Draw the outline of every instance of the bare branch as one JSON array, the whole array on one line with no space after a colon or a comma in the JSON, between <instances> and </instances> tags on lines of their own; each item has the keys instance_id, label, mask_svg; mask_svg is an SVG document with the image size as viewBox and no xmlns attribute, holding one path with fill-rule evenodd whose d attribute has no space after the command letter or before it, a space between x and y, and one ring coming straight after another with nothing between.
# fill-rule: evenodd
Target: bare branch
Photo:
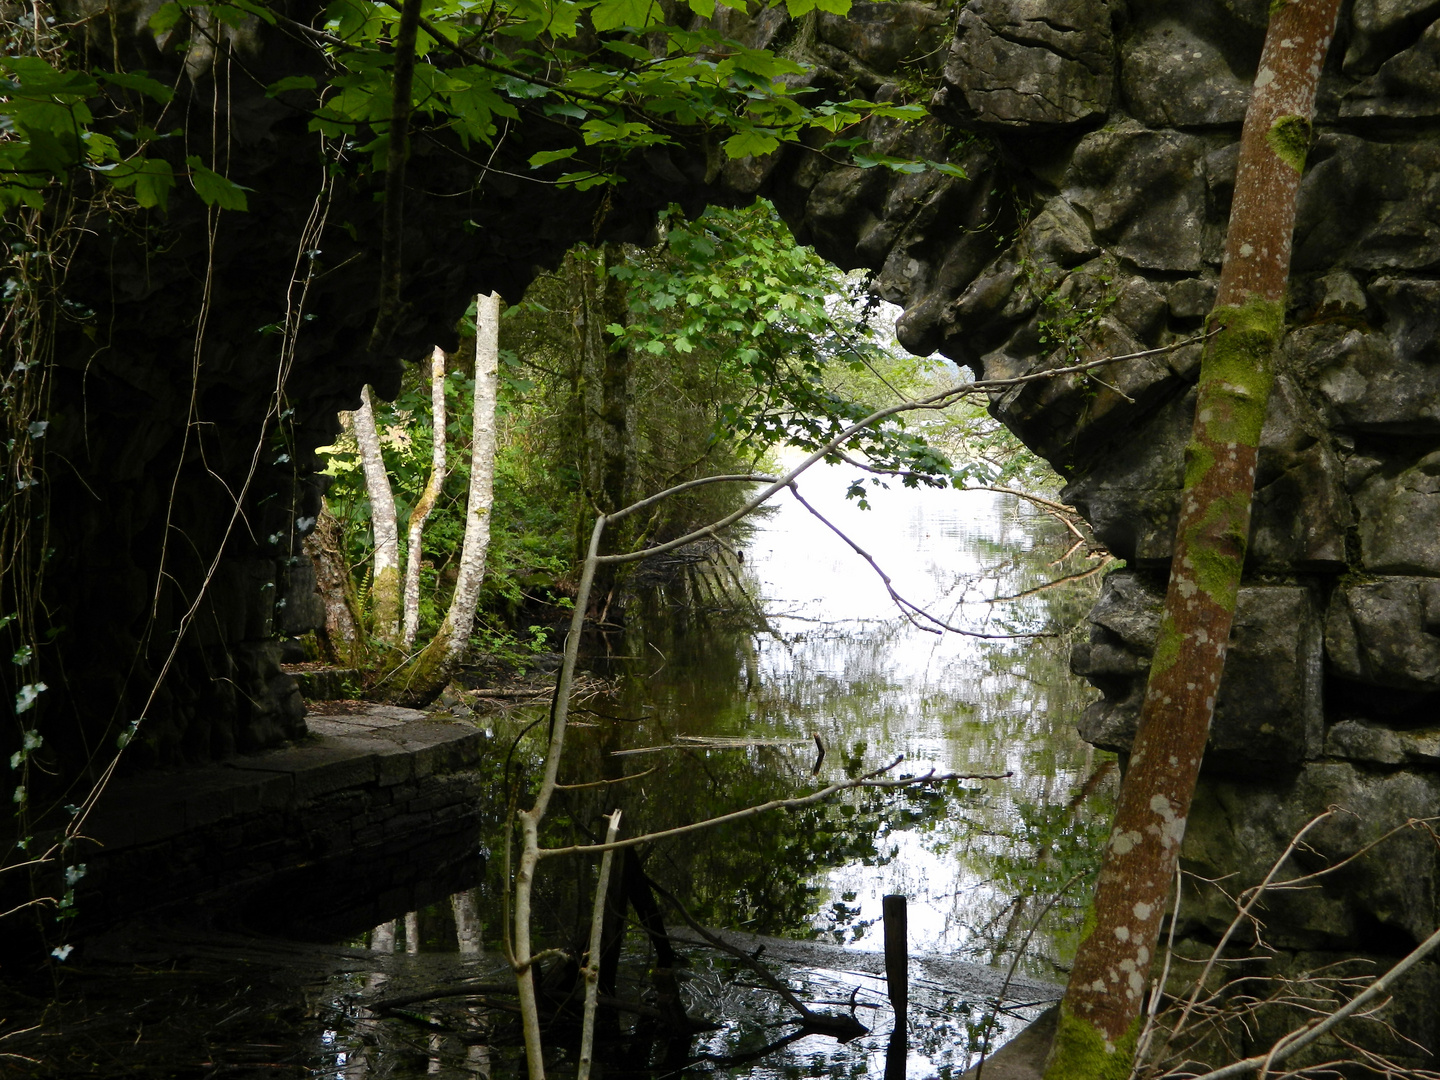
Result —
<instances>
[{"instance_id":1,"label":"bare branch","mask_svg":"<svg viewBox=\"0 0 1440 1080\"><path fill-rule=\"evenodd\" d=\"M889 595L909 623L917 629L930 633L938 634L949 632L969 637L990 640L1011 640L1019 638L1044 638L1055 637L1053 633L990 634L957 627L935 616L901 596L895 588L890 578L872 556L822 514L799 494L797 485L791 483L790 488L795 499L866 561L881 579Z\"/></svg>"},{"instance_id":2,"label":"bare branch","mask_svg":"<svg viewBox=\"0 0 1440 1080\"><path fill-rule=\"evenodd\" d=\"M1284 1060L1296 1051L1313 1042L1368 1004L1389 991L1390 987L1440 945L1440 930L1437 930L1388 971L1369 985L1363 992L1325 1018L1291 1032L1277 1041L1266 1055L1248 1058L1194 1078L1192 1080L1227 1080L1231 1077L1243 1076Z\"/></svg>"},{"instance_id":3,"label":"bare branch","mask_svg":"<svg viewBox=\"0 0 1440 1080\"><path fill-rule=\"evenodd\" d=\"M582 1031L576 1080L589 1080L591 1070L596 1009L601 961L602 937L606 899L613 858L613 848L605 851L601 858L594 900L589 947L582 972L586 988L582 1020ZM610 816L606 836L606 844L613 844L618 833L622 812L618 807Z\"/></svg>"},{"instance_id":4,"label":"bare branch","mask_svg":"<svg viewBox=\"0 0 1440 1080\"><path fill-rule=\"evenodd\" d=\"M903 759L903 755L885 767L860 778L832 784L807 796L774 800L687 825L659 831L612 843L541 849L538 853L541 858L574 854L593 853L619 849L683 835L756 816L777 809L797 809L824 801L843 791L858 789L889 789L936 784L953 780L996 780L1008 778L1014 774L967 774L930 772L919 776L882 780L877 777L897 767Z\"/></svg>"}]
</instances>

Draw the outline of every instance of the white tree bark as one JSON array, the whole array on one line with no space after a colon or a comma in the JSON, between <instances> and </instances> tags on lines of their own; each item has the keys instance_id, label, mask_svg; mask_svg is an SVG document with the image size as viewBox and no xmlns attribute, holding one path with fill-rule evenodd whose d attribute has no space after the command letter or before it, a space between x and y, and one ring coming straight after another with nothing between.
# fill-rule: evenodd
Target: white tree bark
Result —
<instances>
[{"instance_id":1,"label":"white tree bark","mask_svg":"<svg viewBox=\"0 0 1440 1080\"><path fill-rule=\"evenodd\" d=\"M470 476L465 529L456 586L449 609L433 640L410 662L388 679L390 699L408 702L428 702L443 689L467 655L470 632L483 580L489 540L496 444L496 405L498 378L500 295L477 296L475 389Z\"/></svg>"},{"instance_id":2,"label":"white tree bark","mask_svg":"<svg viewBox=\"0 0 1440 1080\"><path fill-rule=\"evenodd\" d=\"M432 467L427 483L411 514L408 526L406 567L403 600L403 622L402 645L407 650L413 647L418 630L421 557L421 544L424 525L432 511L442 488L446 474L445 354L440 348L434 347L431 359L432 437Z\"/></svg>"},{"instance_id":3,"label":"white tree bark","mask_svg":"<svg viewBox=\"0 0 1440 1080\"><path fill-rule=\"evenodd\" d=\"M453 915L456 927L457 947L460 955L478 955L481 951L481 934L482 926L479 913L477 890L472 888L453 895L451 901Z\"/></svg>"},{"instance_id":4,"label":"white tree bark","mask_svg":"<svg viewBox=\"0 0 1440 1080\"><path fill-rule=\"evenodd\" d=\"M447 636L445 651L447 660L457 661L464 656L483 578L489 542L496 446L496 409L498 381L499 326L501 299L498 293L477 297L475 383L470 480L465 530L456 589L441 633Z\"/></svg>"},{"instance_id":5,"label":"white tree bark","mask_svg":"<svg viewBox=\"0 0 1440 1080\"><path fill-rule=\"evenodd\" d=\"M362 406L350 415L361 459L371 510L371 521L375 544L373 560L372 609L375 636L389 644L397 643L399 636L400 595L400 573L397 516L392 492L381 452L379 436L369 389L367 385L362 390Z\"/></svg>"}]
</instances>

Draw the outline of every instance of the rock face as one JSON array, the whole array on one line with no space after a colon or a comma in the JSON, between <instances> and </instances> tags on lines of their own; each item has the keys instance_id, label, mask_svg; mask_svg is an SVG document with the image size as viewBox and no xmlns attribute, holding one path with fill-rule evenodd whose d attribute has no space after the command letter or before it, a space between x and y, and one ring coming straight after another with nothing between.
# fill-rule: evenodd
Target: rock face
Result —
<instances>
[{"instance_id":1,"label":"rock face","mask_svg":"<svg viewBox=\"0 0 1440 1080\"><path fill-rule=\"evenodd\" d=\"M801 239L841 266L871 271L876 292L905 309L896 331L907 349L943 353L990 380L1053 369L1078 359L1174 347L1091 375L1069 375L996 393L990 410L1070 480L1066 493L1128 569L1112 574L1073 662L1105 695L1081 723L1096 744L1124 751L1132 731L1168 561L1199 352L1192 342L1214 298L1244 110L1268 15L1265 0L968 0L952 12L919 3L856 4L848 18L820 15L792 42L814 60L817 91L933 102L932 119L910 127L874 121L867 132L879 153L950 160L965 177L844 167L800 147L715 167L703 153L658 150L630 164L627 183L607 193L577 193L517 180L538 144L503 145L485 174L440 142L419 140L405 236L406 320L385 358L366 354L379 219L372 182L326 182L302 117L238 86L231 101L235 178L255 191L249 215L224 215L212 246L198 207L177 205L156 248L98 225L106 257L74 261L69 291L96 319L61 329L54 422L52 615L66 679L47 706L60 752L82 763L143 710L145 754L160 760L273 744L304 729L292 683L279 672L271 633L313 620L298 547L319 503L313 449L331 438L334 410L355 406L361 383L394 388L399 361L446 341L468 295L492 288L511 298L577 239L644 239L657 206L770 197ZM1359 816L1326 824L1314 850L1336 858L1411 818L1440 818L1440 183L1439 7L1427 1L1357 0L1347 7L1322 81L1316 132L1300 194L1287 339L1262 446L1246 585L1185 857L1204 876L1256 880L1303 822L1337 802ZM1282 971L1347 953L1394 957L1437 924L1436 845L1412 829L1314 891L1287 896L1271 925ZM1433 964L1401 989L1401 1027L1421 1040L1434 1036ZM292 339L257 332L284 321L299 257L315 259L301 332ZM1182 910L1182 942L1213 939L1224 912L1201 898ZM772 11L747 21L727 11L731 35L761 46L789 31ZM278 35L246 60L261 85L294 63ZM329 214L319 242L301 239L315 205ZM152 72L170 63L139 37L131 45ZM113 25L142 25L146 11L133 3ZM167 663L171 672L156 696L148 686Z\"/></svg>"}]
</instances>

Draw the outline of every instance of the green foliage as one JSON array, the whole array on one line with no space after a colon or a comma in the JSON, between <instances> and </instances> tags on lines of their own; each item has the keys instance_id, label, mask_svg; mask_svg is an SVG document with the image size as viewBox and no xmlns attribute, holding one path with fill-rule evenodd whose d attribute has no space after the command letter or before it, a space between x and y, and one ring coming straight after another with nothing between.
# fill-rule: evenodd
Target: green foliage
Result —
<instances>
[{"instance_id":1,"label":"green foliage","mask_svg":"<svg viewBox=\"0 0 1440 1080\"><path fill-rule=\"evenodd\" d=\"M855 297L857 287L808 248L798 245L767 202L741 210L709 209L692 223L671 212L662 247L610 272L629 285L630 321L609 329L630 348L653 356L703 354L732 389L729 399L719 398L712 439L730 441L741 452L759 456L785 443L812 451L873 410L881 396L887 405L898 399L880 370L896 366L894 352L870 324L871 309ZM898 475L906 486L962 484L968 474L899 418L859 435L846 451L864 457L873 468ZM874 375L874 380L844 382L844 375ZM864 385L864 396L849 396L841 391ZM913 366L906 381L916 382Z\"/></svg>"},{"instance_id":2,"label":"green foliage","mask_svg":"<svg viewBox=\"0 0 1440 1080\"><path fill-rule=\"evenodd\" d=\"M749 48L703 24L683 28L689 13L645 0L497 0L482 7L473 0L425 0L417 39L412 91L413 123L453 134L464 147L493 144L502 121L569 121L570 147L540 149L530 157L533 169L576 159L554 182L581 188L618 181L617 164L633 150L702 137L718 144L729 158L764 155L813 133L837 136L873 117L914 121L925 115L920 105L862 99L810 105L804 87L807 65L769 50ZM48 55L8 55L0 60L0 208L43 205L45 190L84 168L133 195L141 207L166 208L176 161L146 151L161 136L147 125L145 102L168 104L174 90L143 72L106 71L53 50ZM321 34L304 39L314 50L312 73L289 74L268 85L267 92L310 114L311 129L359 148L377 173L387 168L400 5L362 0L331 0ZM225 28L243 36L258 22L275 26L278 14L265 0L220 0L184 5L172 0L156 9L148 25L165 47L181 51ZM194 190L207 206L244 211L247 199L236 186L191 159L186 162ZM863 136L833 140L831 153L855 152L856 164L914 171L932 168L954 173L956 166L869 153ZM845 15L851 0L784 0L792 19L816 10ZM717 0L689 0L689 11L709 19ZM722 6L746 11L744 0L719 0Z\"/></svg>"}]
</instances>

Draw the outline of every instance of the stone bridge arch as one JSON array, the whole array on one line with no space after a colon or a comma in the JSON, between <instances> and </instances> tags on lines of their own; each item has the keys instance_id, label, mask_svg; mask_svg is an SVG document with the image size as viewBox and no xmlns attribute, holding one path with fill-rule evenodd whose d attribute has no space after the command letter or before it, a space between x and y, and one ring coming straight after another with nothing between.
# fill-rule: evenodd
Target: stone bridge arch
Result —
<instances>
[{"instance_id":1,"label":"stone bridge arch","mask_svg":"<svg viewBox=\"0 0 1440 1080\"><path fill-rule=\"evenodd\" d=\"M1095 350L1137 353L1196 333L1214 296L1243 113L1268 11L1266 0L971 0L957 6L857 2L849 17L733 19L733 35L806 53L818 86L876 98L929 96L933 118L908 130L876 123L882 148L963 165L967 178L854 169L794 146L761 161L723 162L703 146L654 151L629 163L624 185L581 194L534 182L524 161L553 135L517 130L486 162L435 142L417 142L406 214L404 314L393 353L414 357L447 338L470 294L492 288L512 297L576 240L644 240L657 207L770 197L800 239L839 265L871 270L876 292L905 309L897 330L907 349L941 352L988 378L1058 365L1057 339L1074 330ZM1440 818L1440 95L1440 20L1426 0L1353 0L1322 81L1314 143L1301 189L1287 342L1262 446L1248 576L1184 858L1204 876L1255 875L1313 813L1338 803L1358 813L1316 833L1316 851L1339 856L1406 818ZM152 677L226 527L261 428L280 358L261 328L282 318L304 226L325 183L304 118L258 91L296 61L285 36L266 31L226 73L234 178L254 190L249 213L222 215L213 248L199 207L177 204L154 240L99 217L69 269L67 294L99 315L64 328L56 355L49 527L57 553L47 572L61 678L52 682L60 745L77 773L99 760ZM335 411L356 405L360 385L397 386L399 361L367 355L380 216L372 184L336 178L320 258L286 388L294 439L259 462L198 619L147 718L152 758L179 761L272 744L304 730L297 693L278 667L271 629L305 617L299 524L317 510L314 448L331 441ZM1123 365L1102 383L1078 377L1028 385L995 397L991 411L1068 478L1066 494L1128 567L1110 576L1072 665L1105 692L1080 725L1095 744L1124 751L1132 732L1163 589L1199 348L1190 347ZM1440 920L1440 865L1432 835L1417 827L1317 891L1276 896L1267 921L1282 969L1354 954L1397 956ZM120 42L138 68L174 67L143 29L153 1L88 8L96 49ZM1401 1027L1428 1046L1440 1044L1440 972L1429 964L1401 989ZM1225 913L1197 895L1181 915L1187 949L1215 937ZM170 537L175 585L153 604L157 550ZM218 75L194 82L190 100L204 104ZM198 356L197 428L185 432Z\"/></svg>"}]
</instances>

